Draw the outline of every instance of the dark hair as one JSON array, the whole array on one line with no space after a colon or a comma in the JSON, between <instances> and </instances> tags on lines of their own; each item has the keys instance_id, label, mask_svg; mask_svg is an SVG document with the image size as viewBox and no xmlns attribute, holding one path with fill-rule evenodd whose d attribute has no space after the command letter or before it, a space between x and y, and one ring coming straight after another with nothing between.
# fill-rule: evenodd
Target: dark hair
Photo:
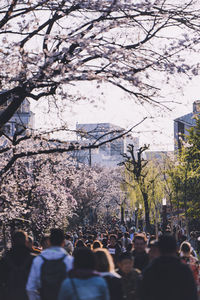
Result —
<instances>
[{"instance_id":1,"label":"dark hair","mask_svg":"<svg viewBox=\"0 0 200 300\"><path fill-rule=\"evenodd\" d=\"M109 238L111 238L109 239L114 238L117 242L117 236L115 234L111 234Z\"/></svg>"},{"instance_id":2,"label":"dark hair","mask_svg":"<svg viewBox=\"0 0 200 300\"><path fill-rule=\"evenodd\" d=\"M74 268L77 269L87 269L94 270L95 268L95 260L94 253L89 248L85 247L83 248L79 248L74 251Z\"/></svg>"},{"instance_id":3,"label":"dark hair","mask_svg":"<svg viewBox=\"0 0 200 300\"><path fill-rule=\"evenodd\" d=\"M130 238L130 236L129 232L125 232L124 235L125 238Z\"/></svg>"},{"instance_id":4,"label":"dark hair","mask_svg":"<svg viewBox=\"0 0 200 300\"><path fill-rule=\"evenodd\" d=\"M80 239L75 243L75 247L77 248L81 248L86 247L85 243Z\"/></svg>"},{"instance_id":5,"label":"dark hair","mask_svg":"<svg viewBox=\"0 0 200 300\"><path fill-rule=\"evenodd\" d=\"M52 246L60 246L65 239L64 232L62 229L57 228L53 228L52 230L51 228L50 237L50 242Z\"/></svg>"},{"instance_id":6,"label":"dark hair","mask_svg":"<svg viewBox=\"0 0 200 300\"><path fill-rule=\"evenodd\" d=\"M108 243L108 239L107 238L103 238L102 243L103 247L106 248Z\"/></svg>"},{"instance_id":7,"label":"dark hair","mask_svg":"<svg viewBox=\"0 0 200 300\"><path fill-rule=\"evenodd\" d=\"M135 242L137 240L143 240L145 244L147 242L147 238L146 237L143 233L139 234L141 233L134 235L134 239L133 242Z\"/></svg>"},{"instance_id":8,"label":"dark hair","mask_svg":"<svg viewBox=\"0 0 200 300\"><path fill-rule=\"evenodd\" d=\"M126 259L133 260L133 255L132 257L131 253L127 252L125 252L121 254L118 259L118 262L121 262Z\"/></svg>"},{"instance_id":9,"label":"dark hair","mask_svg":"<svg viewBox=\"0 0 200 300\"><path fill-rule=\"evenodd\" d=\"M148 248L157 247L158 247L158 240L154 239L155 240L151 240L148 245Z\"/></svg>"},{"instance_id":10,"label":"dark hair","mask_svg":"<svg viewBox=\"0 0 200 300\"><path fill-rule=\"evenodd\" d=\"M164 254L172 254L176 252L177 248L176 240L174 236L170 235L163 235L159 237L158 243L158 247L160 251L161 255Z\"/></svg>"},{"instance_id":11,"label":"dark hair","mask_svg":"<svg viewBox=\"0 0 200 300\"><path fill-rule=\"evenodd\" d=\"M102 243L98 240L95 240L92 245L93 250L94 249L101 248L103 247Z\"/></svg>"},{"instance_id":12,"label":"dark hair","mask_svg":"<svg viewBox=\"0 0 200 300\"><path fill-rule=\"evenodd\" d=\"M111 255L108 251L107 249L97 248L99 249L95 249L94 252L95 257L96 269L99 272L110 272L114 271L114 264L113 259Z\"/></svg>"},{"instance_id":13,"label":"dark hair","mask_svg":"<svg viewBox=\"0 0 200 300\"><path fill-rule=\"evenodd\" d=\"M49 235L45 234L47 235L43 235L40 241L40 244L42 247L46 246L47 241L50 239Z\"/></svg>"},{"instance_id":14,"label":"dark hair","mask_svg":"<svg viewBox=\"0 0 200 300\"><path fill-rule=\"evenodd\" d=\"M148 248L149 248L152 241L156 240L156 236L155 235L151 235L148 242Z\"/></svg>"},{"instance_id":15,"label":"dark hair","mask_svg":"<svg viewBox=\"0 0 200 300\"><path fill-rule=\"evenodd\" d=\"M23 230L19 230L15 232L14 233L12 237L12 244L15 248L15 246L20 246L25 245L27 239L27 235L26 232L22 231Z\"/></svg>"},{"instance_id":16,"label":"dark hair","mask_svg":"<svg viewBox=\"0 0 200 300\"><path fill-rule=\"evenodd\" d=\"M71 238L70 234L66 234L66 236L65 236L67 240L70 240Z\"/></svg>"},{"instance_id":17,"label":"dark hair","mask_svg":"<svg viewBox=\"0 0 200 300\"><path fill-rule=\"evenodd\" d=\"M34 241L32 236L28 236L28 242L32 244L33 244Z\"/></svg>"},{"instance_id":18,"label":"dark hair","mask_svg":"<svg viewBox=\"0 0 200 300\"><path fill-rule=\"evenodd\" d=\"M183 251L181 252L186 253L191 252L191 247L190 243L186 242L183 242L180 247L180 251Z\"/></svg>"}]
</instances>

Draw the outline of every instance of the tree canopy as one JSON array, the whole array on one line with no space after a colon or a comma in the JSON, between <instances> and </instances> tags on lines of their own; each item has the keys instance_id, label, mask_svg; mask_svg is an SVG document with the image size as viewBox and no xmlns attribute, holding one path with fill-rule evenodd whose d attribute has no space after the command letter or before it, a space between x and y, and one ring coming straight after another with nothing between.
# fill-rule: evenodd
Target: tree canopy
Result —
<instances>
[{"instance_id":1,"label":"tree canopy","mask_svg":"<svg viewBox=\"0 0 200 300\"><path fill-rule=\"evenodd\" d=\"M188 222L194 219L199 219L200 213L200 150L200 121L199 116L196 116L196 125L190 129L182 142L182 148L181 148L177 158L177 162L175 163L174 167L169 170L169 173L173 191L174 197L174 203L177 208L183 208Z\"/></svg>"},{"instance_id":2,"label":"tree canopy","mask_svg":"<svg viewBox=\"0 0 200 300\"><path fill-rule=\"evenodd\" d=\"M0 128L8 121L26 97L37 100L50 96L56 99L60 98L64 102L71 99L75 100L80 97L78 82L95 82L97 87L106 82L124 90L142 103L145 101L156 104L160 104L157 96L160 91L160 83L169 83L175 73L186 74L190 77L198 74L198 66L192 62L188 53L197 51L199 47L199 28L200 22L198 1L192 0L179 1L165 0L140 0L136 1L114 0L71 0L67 1L59 0L55 1L49 0L2 0L0 6L0 37L1 41L0 60L1 64L0 87L2 91L0 95L0 105L2 109L0 123ZM77 84L77 89L75 93L71 93L70 87ZM84 97L87 98L87 91Z\"/></svg>"}]
</instances>

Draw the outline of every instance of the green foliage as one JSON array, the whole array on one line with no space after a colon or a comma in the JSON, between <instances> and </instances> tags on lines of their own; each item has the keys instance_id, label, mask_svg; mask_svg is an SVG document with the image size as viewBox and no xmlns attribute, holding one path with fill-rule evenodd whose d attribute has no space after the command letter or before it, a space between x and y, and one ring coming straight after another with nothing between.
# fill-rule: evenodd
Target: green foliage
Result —
<instances>
[{"instance_id":1,"label":"green foliage","mask_svg":"<svg viewBox=\"0 0 200 300\"><path fill-rule=\"evenodd\" d=\"M134 209L139 207L141 204L145 213L145 220L147 225L151 219L155 223L155 218L159 218L159 214L156 215L156 210L158 213L160 206L161 200L164 196L163 191L164 191L163 184L163 180L162 175L155 161L151 160L145 160L142 153L148 149L148 146L141 147L135 154L133 145L128 145L128 154L124 155L125 160L124 164L125 168L125 179L126 183L127 197L129 198L131 207Z\"/></svg>"},{"instance_id":2,"label":"green foliage","mask_svg":"<svg viewBox=\"0 0 200 300\"><path fill-rule=\"evenodd\" d=\"M190 219L198 219L200 216L200 121L199 116L196 119L196 125L188 131L188 135L185 136L185 140L177 158L177 161L168 173L170 177L171 184L173 189L173 204L180 208L184 208L186 216Z\"/></svg>"}]
</instances>

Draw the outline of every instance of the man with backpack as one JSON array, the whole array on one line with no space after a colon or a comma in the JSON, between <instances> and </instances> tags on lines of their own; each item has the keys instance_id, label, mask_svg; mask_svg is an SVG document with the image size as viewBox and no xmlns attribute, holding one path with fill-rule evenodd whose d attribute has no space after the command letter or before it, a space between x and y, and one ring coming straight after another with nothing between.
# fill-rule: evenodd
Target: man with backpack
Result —
<instances>
[{"instance_id":1,"label":"man with backpack","mask_svg":"<svg viewBox=\"0 0 200 300\"><path fill-rule=\"evenodd\" d=\"M66 277L68 271L72 269L73 261L73 257L67 253L64 249L65 243L65 238L63 230L59 229L52 229L50 236L50 242L51 246L41 252L41 254L36 257L33 262L26 287L29 299L30 300L57 300L58 293L62 282Z\"/></svg>"},{"instance_id":2,"label":"man with backpack","mask_svg":"<svg viewBox=\"0 0 200 300\"><path fill-rule=\"evenodd\" d=\"M31 266L33 259L35 256L31 253L26 245L28 236L24 231L19 231L15 232L12 238L12 247L3 257L0 262L0 299L5 300L14 300L18 299L23 300L29 300L26 292L26 284Z\"/></svg>"}]
</instances>

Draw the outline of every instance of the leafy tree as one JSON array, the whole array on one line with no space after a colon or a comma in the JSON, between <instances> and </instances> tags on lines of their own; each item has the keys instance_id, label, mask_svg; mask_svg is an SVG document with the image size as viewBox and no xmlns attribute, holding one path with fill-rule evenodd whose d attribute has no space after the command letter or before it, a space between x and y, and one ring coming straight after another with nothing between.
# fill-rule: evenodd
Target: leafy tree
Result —
<instances>
[{"instance_id":1,"label":"leafy tree","mask_svg":"<svg viewBox=\"0 0 200 300\"><path fill-rule=\"evenodd\" d=\"M172 171L170 169L169 174L171 179L174 195L174 201L177 207L183 208L185 213L186 221L188 226L189 221L193 219L198 219L200 215L200 152L200 121L198 116L196 119L196 125L188 131L188 136L187 134L184 141L183 139L182 147L178 155L177 160Z\"/></svg>"},{"instance_id":2,"label":"leafy tree","mask_svg":"<svg viewBox=\"0 0 200 300\"><path fill-rule=\"evenodd\" d=\"M164 195L164 184L163 177L157 162L153 160L144 160L144 152L149 148L146 145L138 149L138 151L134 152L134 146L129 144L128 149L128 154L124 154L123 156L125 159L123 164L127 173L125 185L126 183L128 193L128 197L134 201L134 206L132 202L132 206L135 208L138 208L140 204L144 207L145 214L145 218L146 230L149 231L151 230L150 220L157 224L159 219L161 207L161 202Z\"/></svg>"},{"instance_id":3,"label":"leafy tree","mask_svg":"<svg viewBox=\"0 0 200 300\"><path fill-rule=\"evenodd\" d=\"M144 151L148 149L148 146L140 147L137 152L137 154L134 153L134 145L129 144L131 145L128 145L128 151L127 149L128 154L123 154L124 160L123 164L128 172L132 175L134 180L138 185L140 192L142 196L145 212L145 221L146 229L147 231L151 231L150 219L149 215L150 215L149 209L148 194L148 184L146 184L146 179L148 172L147 168L146 167L148 163L148 161L143 158L142 155Z\"/></svg>"},{"instance_id":4,"label":"leafy tree","mask_svg":"<svg viewBox=\"0 0 200 300\"><path fill-rule=\"evenodd\" d=\"M123 90L142 103L146 101L158 105L157 95L161 87L160 83L169 83L175 74L186 74L190 77L198 74L198 67L190 59L190 53L199 50L199 12L198 1L190 0L172 2L171 0L128 1L120 0L71 0L67 1L37 0L2 0L0 6L0 25L1 47L0 55L1 69L0 79L2 92L0 96L0 105L2 110L0 122L0 128L5 125L26 97L36 101L50 97L56 101L60 98L63 103L71 99L75 100L87 98L87 92L83 95L83 88L80 93L80 84L85 84L88 88L88 82L94 82L98 87L105 83L111 84ZM75 92L69 88L73 85L76 87Z\"/></svg>"}]
</instances>

